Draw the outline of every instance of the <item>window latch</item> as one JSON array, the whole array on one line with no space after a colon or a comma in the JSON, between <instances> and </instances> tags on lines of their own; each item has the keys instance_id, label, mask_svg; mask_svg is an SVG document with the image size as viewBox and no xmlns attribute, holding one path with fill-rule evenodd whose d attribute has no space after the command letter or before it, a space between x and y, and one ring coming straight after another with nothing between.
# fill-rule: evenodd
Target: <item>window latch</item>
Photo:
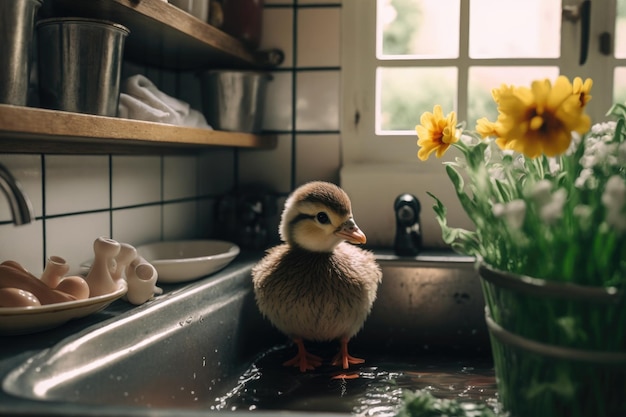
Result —
<instances>
[{"instance_id":1,"label":"window latch","mask_svg":"<svg viewBox=\"0 0 626 417\"><path fill-rule=\"evenodd\" d=\"M563 6L562 14L564 19L574 23L578 22L580 19L581 25L580 51L579 58L579 65L584 65L587 59L588 54L590 31L590 22L591 0L585 0L577 5L567 5Z\"/></svg>"}]
</instances>

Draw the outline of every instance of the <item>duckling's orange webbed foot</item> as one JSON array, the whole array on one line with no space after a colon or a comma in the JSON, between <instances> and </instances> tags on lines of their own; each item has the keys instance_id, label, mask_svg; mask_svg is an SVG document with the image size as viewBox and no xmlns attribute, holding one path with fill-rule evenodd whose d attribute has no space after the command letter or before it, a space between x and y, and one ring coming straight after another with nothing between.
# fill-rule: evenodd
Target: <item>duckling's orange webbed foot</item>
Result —
<instances>
[{"instance_id":1,"label":"duckling's orange webbed foot","mask_svg":"<svg viewBox=\"0 0 626 417\"><path fill-rule=\"evenodd\" d=\"M341 373L332 377L331 379L336 380L340 379L343 380L347 380L356 379L360 377L360 376L359 372L354 372L350 373Z\"/></svg>"},{"instance_id":2,"label":"duckling's orange webbed foot","mask_svg":"<svg viewBox=\"0 0 626 417\"><path fill-rule=\"evenodd\" d=\"M299 367L300 372L305 372L308 370L312 370L321 365L322 363L322 358L318 356L312 354L306 351L304 344L302 339L299 338L294 340L298 348L298 353L292 359L288 360L283 363L284 366L294 366Z\"/></svg>"},{"instance_id":3,"label":"duckling's orange webbed foot","mask_svg":"<svg viewBox=\"0 0 626 417\"><path fill-rule=\"evenodd\" d=\"M347 346L348 346L349 338L342 338L340 342L340 350L333 360L331 365L337 366L341 365L343 369L348 369L350 365L362 364L366 360L359 358L354 357L349 355Z\"/></svg>"}]
</instances>

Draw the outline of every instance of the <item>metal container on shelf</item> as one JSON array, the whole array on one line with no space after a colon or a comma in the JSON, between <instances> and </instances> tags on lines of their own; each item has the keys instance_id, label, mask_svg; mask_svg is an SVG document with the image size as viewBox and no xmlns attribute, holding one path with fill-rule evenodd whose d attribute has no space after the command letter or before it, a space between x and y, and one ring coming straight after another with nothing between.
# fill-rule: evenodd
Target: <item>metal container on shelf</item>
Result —
<instances>
[{"instance_id":1,"label":"metal container on shelf","mask_svg":"<svg viewBox=\"0 0 626 417\"><path fill-rule=\"evenodd\" d=\"M33 38L35 15L42 4L42 0L0 0L0 58L0 103L24 106L27 104L30 68L33 45Z\"/></svg>"},{"instance_id":2,"label":"metal container on shelf","mask_svg":"<svg viewBox=\"0 0 626 417\"><path fill-rule=\"evenodd\" d=\"M208 123L216 130L233 131L253 133L258 133L262 130L263 114L267 85L272 78L270 74L258 71L211 70L201 73L203 110Z\"/></svg>"},{"instance_id":3,"label":"metal container on shelf","mask_svg":"<svg viewBox=\"0 0 626 417\"><path fill-rule=\"evenodd\" d=\"M107 116L116 116L118 110L121 70L125 39L131 31L119 24L102 20L71 17L45 19L37 23L38 43L38 65L40 102L42 107L59 110Z\"/></svg>"},{"instance_id":4,"label":"metal container on shelf","mask_svg":"<svg viewBox=\"0 0 626 417\"><path fill-rule=\"evenodd\" d=\"M210 6L210 0L169 0L169 3L181 9L195 17L204 22L208 22L209 18Z\"/></svg>"}]
</instances>

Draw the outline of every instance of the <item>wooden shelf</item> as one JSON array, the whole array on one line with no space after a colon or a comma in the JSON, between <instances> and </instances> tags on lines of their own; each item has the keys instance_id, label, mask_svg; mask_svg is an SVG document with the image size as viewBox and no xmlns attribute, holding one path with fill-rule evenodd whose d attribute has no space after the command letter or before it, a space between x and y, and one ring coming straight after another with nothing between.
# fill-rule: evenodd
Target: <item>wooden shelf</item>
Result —
<instances>
[{"instance_id":1,"label":"wooden shelf","mask_svg":"<svg viewBox=\"0 0 626 417\"><path fill-rule=\"evenodd\" d=\"M0 104L0 152L29 153L163 153L195 152L200 148L214 146L249 148L271 148L276 146L276 137L234 132L216 131L157 123ZM194 70L220 68L234 68L257 69L263 67L258 54L250 50L240 41L168 3L158 0L45 0L39 17L64 16L88 17L109 20L126 26L130 31L125 46L125 59L147 65L176 70Z\"/></svg>"},{"instance_id":2,"label":"wooden shelf","mask_svg":"<svg viewBox=\"0 0 626 417\"><path fill-rule=\"evenodd\" d=\"M201 147L220 146L247 148L273 148L276 144L276 137L272 135L258 135L246 133L217 131L117 118L0 104L0 152L30 153L151 153L196 151Z\"/></svg>"},{"instance_id":3,"label":"wooden shelf","mask_svg":"<svg viewBox=\"0 0 626 417\"><path fill-rule=\"evenodd\" d=\"M96 18L108 20L125 25L130 31L125 46L125 57L132 61L168 69L187 70L222 68L240 68L261 67L261 63L256 54L235 38L170 4L160 0L45 0L44 5L48 7L41 15L74 16Z\"/></svg>"}]
</instances>

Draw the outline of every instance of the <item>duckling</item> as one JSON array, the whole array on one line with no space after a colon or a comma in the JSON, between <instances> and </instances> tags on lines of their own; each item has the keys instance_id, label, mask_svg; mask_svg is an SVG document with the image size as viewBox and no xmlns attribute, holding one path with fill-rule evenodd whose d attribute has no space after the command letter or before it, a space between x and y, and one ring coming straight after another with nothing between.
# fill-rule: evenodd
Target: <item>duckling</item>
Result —
<instances>
[{"instance_id":1,"label":"duckling","mask_svg":"<svg viewBox=\"0 0 626 417\"><path fill-rule=\"evenodd\" d=\"M252 269L255 297L259 310L275 327L294 341L298 350L296 356L285 362L284 366L296 366L302 372L314 369L322 364L321 357L308 353L304 345L304 340L321 342L339 340L340 350L331 363L347 370L350 365L361 364L365 360L348 355L348 342L362 328L375 300L382 273L372 253L354 245L366 243L366 236L359 228L353 218L350 199L342 189L330 182L314 181L305 184L295 190L286 201L279 227L279 233L283 243L268 250L265 255Z\"/></svg>"}]
</instances>

